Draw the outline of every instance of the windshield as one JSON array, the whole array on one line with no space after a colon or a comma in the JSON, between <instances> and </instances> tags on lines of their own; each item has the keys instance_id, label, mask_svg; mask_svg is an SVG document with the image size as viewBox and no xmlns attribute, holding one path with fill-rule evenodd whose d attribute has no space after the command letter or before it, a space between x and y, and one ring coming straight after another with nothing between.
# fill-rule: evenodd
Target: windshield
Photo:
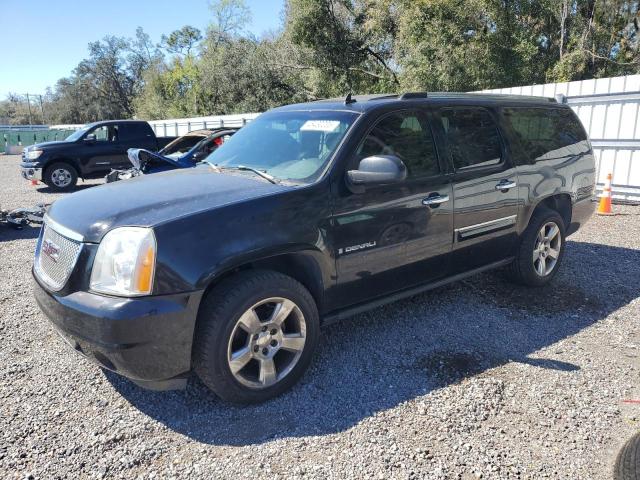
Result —
<instances>
[{"instance_id":1,"label":"windshield","mask_svg":"<svg viewBox=\"0 0 640 480\"><path fill-rule=\"evenodd\" d=\"M188 152L197 144L203 140L203 138L206 138L206 135L185 135L174 140L165 146L159 153L162 155L174 157L178 157Z\"/></svg>"},{"instance_id":2,"label":"windshield","mask_svg":"<svg viewBox=\"0 0 640 480\"><path fill-rule=\"evenodd\" d=\"M65 141L75 141L80 139L91 127L91 125L85 125L78 130L73 133L66 138Z\"/></svg>"},{"instance_id":3,"label":"windshield","mask_svg":"<svg viewBox=\"0 0 640 480\"><path fill-rule=\"evenodd\" d=\"M211 164L221 167L250 167L266 173L278 179L309 183L318 178L337 147L358 116L357 113L334 111L293 111L291 112L276 112L264 114L240 130L210 155L205 160Z\"/></svg>"}]
</instances>

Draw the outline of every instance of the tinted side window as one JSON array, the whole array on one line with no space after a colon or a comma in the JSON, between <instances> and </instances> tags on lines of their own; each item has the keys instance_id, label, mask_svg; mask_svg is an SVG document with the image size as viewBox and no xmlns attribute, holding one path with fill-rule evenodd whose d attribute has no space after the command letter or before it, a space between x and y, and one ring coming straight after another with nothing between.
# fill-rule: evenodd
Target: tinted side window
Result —
<instances>
[{"instance_id":1,"label":"tinted side window","mask_svg":"<svg viewBox=\"0 0 640 480\"><path fill-rule=\"evenodd\" d=\"M153 132L151 128L148 124L140 123L124 123L120 126L121 131L120 140L139 140L144 139L151 136Z\"/></svg>"},{"instance_id":2,"label":"tinted side window","mask_svg":"<svg viewBox=\"0 0 640 480\"><path fill-rule=\"evenodd\" d=\"M516 137L519 148L518 156L521 163L532 163L543 159L548 153L574 145L587 139L585 132L576 116L569 110L554 108L537 108L516 107L503 109L503 113Z\"/></svg>"},{"instance_id":3,"label":"tinted side window","mask_svg":"<svg viewBox=\"0 0 640 480\"><path fill-rule=\"evenodd\" d=\"M431 131L426 121L417 112L397 112L386 116L379 120L360 145L357 152L358 160L375 155L394 155L400 158L407 167L409 176L426 176L438 174L439 170L435 148Z\"/></svg>"},{"instance_id":4,"label":"tinted side window","mask_svg":"<svg viewBox=\"0 0 640 480\"><path fill-rule=\"evenodd\" d=\"M502 160L502 152L500 135L496 124L487 110L482 108L466 108L441 109L440 116L452 159L456 170L472 167L478 167L499 164Z\"/></svg>"}]
</instances>

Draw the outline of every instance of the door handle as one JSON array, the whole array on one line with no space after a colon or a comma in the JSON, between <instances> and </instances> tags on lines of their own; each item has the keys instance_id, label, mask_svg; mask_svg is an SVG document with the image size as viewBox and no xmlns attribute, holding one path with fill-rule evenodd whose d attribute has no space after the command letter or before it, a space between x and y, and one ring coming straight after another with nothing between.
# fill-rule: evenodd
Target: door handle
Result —
<instances>
[{"instance_id":1,"label":"door handle","mask_svg":"<svg viewBox=\"0 0 640 480\"><path fill-rule=\"evenodd\" d=\"M422 200L422 204L426 206L437 206L441 204L449 201L449 195L444 195L437 194L430 196Z\"/></svg>"},{"instance_id":2,"label":"door handle","mask_svg":"<svg viewBox=\"0 0 640 480\"><path fill-rule=\"evenodd\" d=\"M495 187L496 190L503 191L508 191L508 190L516 187L518 185L514 182L509 180L501 180Z\"/></svg>"}]
</instances>

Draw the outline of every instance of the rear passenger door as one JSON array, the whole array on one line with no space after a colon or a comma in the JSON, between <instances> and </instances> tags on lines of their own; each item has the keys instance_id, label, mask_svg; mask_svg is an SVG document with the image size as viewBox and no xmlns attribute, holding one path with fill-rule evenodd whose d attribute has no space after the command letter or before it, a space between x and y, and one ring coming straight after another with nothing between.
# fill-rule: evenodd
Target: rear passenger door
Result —
<instances>
[{"instance_id":1,"label":"rear passenger door","mask_svg":"<svg viewBox=\"0 0 640 480\"><path fill-rule=\"evenodd\" d=\"M147 123L123 123L119 125L119 132L117 141L118 155L117 163L119 164L119 167L128 168L131 166L127 156L127 150L130 148L140 148L152 151L156 150L157 145L153 131Z\"/></svg>"},{"instance_id":2,"label":"rear passenger door","mask_svg":"<svg viewBox=\"0 0 640 480\"><path fill-rule=\"evenodd\" d=\"M456 106L437 109L436 122L444 139L448 156L454 169L453 181L454 249L452 266L455 273L480 267L500 260L513 254L517 239L516 224L518 209L518 178L498 125L496 113L488 108L473 106Z\"/></svg>"}]
</instances>

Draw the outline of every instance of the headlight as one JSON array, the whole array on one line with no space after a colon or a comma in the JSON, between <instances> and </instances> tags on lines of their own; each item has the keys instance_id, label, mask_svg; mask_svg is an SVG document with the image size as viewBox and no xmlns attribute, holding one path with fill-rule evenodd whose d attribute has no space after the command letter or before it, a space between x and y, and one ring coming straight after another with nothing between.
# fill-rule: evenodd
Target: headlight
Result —
<instances>
[{"instance_id":1,"label":"headlight","mask_svg":"<svg viewBox=\"0 0 640 480\"><path fill-rule=\"evenodd\" d=\"M101 241L93 265L90 282L91 290L102 293L125 296L132 296L147 295L151 293L153 285L156 255L156 240L152 229L139 227L121 227L108 232Z\"/></svg>"},{"instance_id":2,"label":"headlight","mask_svg":"<svg viewBox=\"0 0 640 480\"><path fill-rule=\"evenodd\" d=\"M26 155L26 159L31 160L35 160L41 156L43 152L42 150L28 150Z\"/></svg>"}]
</instances>

